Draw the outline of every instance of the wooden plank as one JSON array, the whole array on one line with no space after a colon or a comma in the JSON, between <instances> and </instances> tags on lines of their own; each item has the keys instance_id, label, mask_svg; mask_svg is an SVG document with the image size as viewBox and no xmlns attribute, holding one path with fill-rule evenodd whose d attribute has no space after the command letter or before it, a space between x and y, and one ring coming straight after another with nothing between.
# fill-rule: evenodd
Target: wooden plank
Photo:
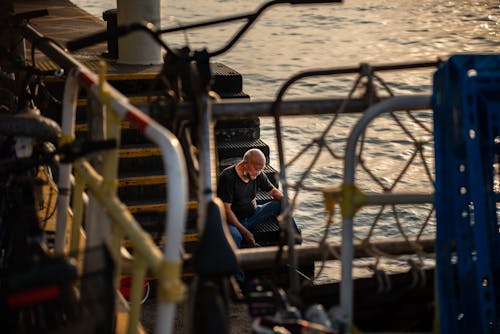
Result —
<instances>
[{"instance_id":1,"label":"wooden plank","mask_svg":"<svg viewBox=\"0 0 500 334\"><path fill-rule=\"evenodd\" d=\"M168 206L164 203L147 203L143 204L137 204L127 205L128 208L131 213L148 212L165 212L168 210ZM198 205L197 201L189 201L186 207L187 209L192 210L197 209Z\"/></svg>"},{"instance_id":2,"label":"wooden plank","mask_svg":"<svg viewBox=\"0 0 500 334\"><path fill-rule=\"evenodd\" d=\"M166 176L164 175L144 175L142 176L137 176L121 178L118 181L118 186L121 187L139 186L150 185L156 185L165 184L166 182Z\"/></svg>"},{"instance_id":3,"label":"wooden plank","mask_svg":"<svg viewBox=\"0 0 500 334\"><path fill-rule=\"evenodd\" d=\"M147 147L141 146L143 147L126 148L120 149L119 156L121 158L140 158L152 156L161 156L161 152L159 148L155 147Z\"/></svg>"}]
</instances>

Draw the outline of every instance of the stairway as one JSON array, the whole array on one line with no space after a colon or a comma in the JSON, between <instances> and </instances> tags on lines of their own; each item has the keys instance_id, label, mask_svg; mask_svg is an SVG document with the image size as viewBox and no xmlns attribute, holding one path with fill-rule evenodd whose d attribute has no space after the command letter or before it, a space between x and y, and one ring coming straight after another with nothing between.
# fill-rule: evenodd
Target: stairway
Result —
<instances>
[{"instance_id":1,"label":"stairway","mask_svg":"<svg viewBox=\"0 0 500 334\"><path fill-rule=\"evenodd\" d=\"M165 204L166 194L166 188L165 181L169 179L164 172L160 150L126 122L121 123L121 145L119 155L119 168L118 195L144 229L149 232L157 244L161 245L164 241L165 217L167 208ZM277 171L269 165L270 157L270 147L260 139L260 124L259 117L239 120L219 121L215 124L215 136L218 173L224 168L238 162L249 148L259 148L265 155L268 163L263 170L274 185L278 187ZM221 98L241 98L248 99L247 95L242 92L242 79L240 74L223 64L215 63L211 65L214 78L213 90L217 92ZM109 82L124 94L133 97L133 100L147 100L137 92L146 92L155 73L136 77L131 81L126 75L110 77ZM187 251L192 250L197 240L196 226L197 212L197 200L195 195L191 195L188 205L188 218L185 237L185 247ZM271 221L262 225L262 230L255 231L258 244L267 245L277 241L278 234L278 227L277 222ZM87 126L83 124L85 112L78 112L77 136L86 136ZM257 198L259 205L272 199L265 193L259 193Z\"/></svg>"}]
</instances>

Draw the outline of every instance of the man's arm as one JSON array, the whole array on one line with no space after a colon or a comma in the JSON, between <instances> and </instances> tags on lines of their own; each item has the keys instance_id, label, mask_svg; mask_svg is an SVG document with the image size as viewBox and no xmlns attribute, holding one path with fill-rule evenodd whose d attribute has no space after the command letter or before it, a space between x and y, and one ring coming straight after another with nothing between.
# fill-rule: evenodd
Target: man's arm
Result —
<instances>
[{"instance_id":1,"label":"man's arm","mask_svg":"<svg viewBox=\"0 0 500 334\"><path fill-rule=\"evenodd\" d=\"M238 219L234 213L231 208L231 203L223 202L226 215L227 222L237 228L242 235L242 236L251 246L255 246L255 239L252 233L240 223Z\"/></svg>"},{"instance_id":2,"label":"man's arm","mask_svg":"<svg viewBox=\"0 0 500 334\"><path fill-rule=\"evenodd\" d=\"M265 173L260 173L258 176L257 184L260 189L267 192L273 199L280 201L282 200L283 196L282 192L273 185L269 180Z\"/></svg>"},{"instance_id":3,"label":"man's arm","mask_svg":"<svg viewBox=\"0 0 500 334\"><path fill-rule=\"evenodd\" d=\"M278 189L274 187L267 193L276 200L282 200L283 196L282 192Z\"/></svg>"}]
</instances>

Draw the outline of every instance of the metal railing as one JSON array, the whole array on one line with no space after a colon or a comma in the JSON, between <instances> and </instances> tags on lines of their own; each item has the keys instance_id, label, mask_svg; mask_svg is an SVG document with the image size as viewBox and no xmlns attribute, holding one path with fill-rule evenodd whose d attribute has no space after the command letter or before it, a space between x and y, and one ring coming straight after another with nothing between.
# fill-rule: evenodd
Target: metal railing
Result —
<instances>
[{"instance_id":1,"label":"metal railing","mask_svg":"<svg viewBox=\"0 0 500 334\"><path fill-rule=\"evenodd\" d=\"M103 161L103 176L99 175L88 161L79 161L74 165L76 178L77 189L83 189L82 183L89 188L100 204L110 216L114 224L112 246L115 259L120 259L120 250L125 234L134 248L134 261L132 277L131 308L128 331L134 331L139 320L142 282L149 267L158 278L158 317L157 328L159 332L171 331L175 313L175 304L183 298L185 288L180 279L181 275L182 262L180 255L186 218L187 190L186 168L179 142L170 132L128 103L124 97L105 82L103 76L99 79L86 69L80 68L73 74L78 81L92 96L105 104L108 111L116 113L117 117L114 122L108 122L108 133L115 133L115 138L119 139L120 121L125 119L160 147L166 172L169 176L167 197L170 208L167 212L166 229L166 242L163 256L148 233L143 230L123 203L121 203L116 194L116 179L118 155L116 150L105 154ZM77 225L72 227L72 231L78 231L79 221ZM74 207L74 211L81 212L83 208ZM74 193L75 198L80 198L80 194ZM108 112L108 119L113 117ZM77 247L77 242L70 247ZM70 90L67 94L73 94Z\"/></svg>"},{"instance_id":2,"label":"metal railing","mask_svg":"<svg viewBox=\"0 0 500 334\"><path fill-rule=\"evenodd\" d=\"M175 303L181 296L179 248L183 233L187 198L185 168L178 142L170 133L130 104L127 99L106 83L103 74L100 79L49 40L42 40L42 36L28 26L24 34L28 39L39 40L37 47L70 73L66 83L63 120L63 140L71 140L74 136L74 117L77 87L84 87L92 99L99 101L110 113L108 118L115 119L107 127L119 140L118 122L126 119L162 148L166 170L169 175L169 200L167 241L164 257L151 239L140 227L126 208L115 195L115 189L112 183L116 176L116 152L106 153L102 176L89 163L83 160L74 165L76 180L73 196L74 224L72 228L71 248L77 247L83 209L83 189L87 186L119 228L113 243L114 253L118 255L122 237L126 234L136 249L133 278L132 309L128 330L134 332L138 320L141 283L149 266L160 280L158 323L158 331L168 330L175 313ZM429 109L429 96L414 96L416 97L390 98L373 106L354 128L345 151L344 181L341 189L332 195L341 198L343 225L342 268L342 287L341 304L346 324L350 325L352 321L352 279L353 243L352 226L357 198L355 193L354 174L357 141L367 123L380 113L398 109ZM340 114L350 112L362 112L374 101L349 97L348 99L332 99L280 102L280 115ZM246 116L274 116L271 102L222 102L213 104L212 109L214 119L234 119ZM404 203L432 203L432 194L384 194L366 194L364 205L376 205ZM276 256L276 247L239 251L243 268L250 262L255 263L253 257L257 252L263 262L268 261ZM64 190L69 188L69 177L72 166L65 166L58 186L62 189L59 214L63 215L70 203ZM325 259L323 250L315 251L307 246L297 248L299 261L302 253L308 253L309 259L320 260ZM61 250L65 242L64 238L66 217L58 218L57 249ZM176 117L189 118L190 105L180 105ZM433 243L429 240L423 240L427 246ZM180 202L172 203L176 198Z\"/></svg>"},{"instance_id":3,"label":"metal railing","mask_svg":"<svg viewBox=\"0 0 500 334\"><path fill-rule=\"evenodd\" d=\"M399 110L419 110L431 108L431 96L404 96L394 97L382 102L376 104L367 110L353 128L347 142L346 150L345 154L341 204L342 208L342 245L341 249L342 275L340 299L340 304L343 314L345 322L350 329L353 318L353 267L354 251L353 242L354 238L353 231L353 221L357 208L361 205L355 189L355 176L357 155L356 154L356 149L359 144L360 139L369 123L375 118L383 113L387 113ZM389 204L397 202L392 196L388 196L385 200L383 199L379 202ZM413 195L410 199L410 203L416 203L417 197ZM380 198L384 194L372 196ZM366 193L364 196L369 197Z\"/></svg>"},{"instance_id":4,"label":"metal railing","mask_svg":"<svg viewBox=\"0 0 500 334\"><path fill-rule=\"evenodd\" d=\"M170 208L167 213L166 222L166 243L163 255L160 249L143 229L116 195L116 181L118 161L117 149L104 154L101 176L87 160L82 159L73 165L62 165L58 186L60 190L59 195L58 221L56 229L56 251L63 252L68 241L65 239L67 226L69 203L70 175L73 168L76 176L73 192L73 214L72 235L69 242L71 251L77 249L80 242L79 238L84 210L83 190L87 187L113 222L112 251L120 269L121 243L125 234L134 248L134 259L129 317L127 333L136 333L139 319L142 283L148 268L158 277L158 296L157 331L163 333L172 332L176 305L184 297L185 287L181 280L182 261L180 255L186 218L186 208L188 193L185 161L179 142L173 134L129 103L127 98L105 82L103 70L99 77L69 55L51 40L45 38L28 24L20 29L23 36L68 73L63 101L63 116L62 122L63 134L62 141L70 141L74 139L77 92L81 86L87 91L88 97L106 108L108 122L104 126L109 137L114 137L119 143L120 120L126 120L160 148L166 173L170 176L167 186L167 196ZM115 281L116 285L121 271L117 270ZM88 238L87 243L97 242Z\"/></svg>"}]
</instances>

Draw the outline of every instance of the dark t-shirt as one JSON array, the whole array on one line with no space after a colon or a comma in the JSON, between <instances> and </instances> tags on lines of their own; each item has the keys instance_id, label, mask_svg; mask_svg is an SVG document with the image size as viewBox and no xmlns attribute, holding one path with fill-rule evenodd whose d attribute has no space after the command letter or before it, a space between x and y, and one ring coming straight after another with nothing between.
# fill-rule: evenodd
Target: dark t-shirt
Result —
<instances>
[{"instance_id":1,"label":"dark t-shirt","mask_svg":"<svg viewBox=\"0 0 500 334\"><path fill-rule=\"evenodd\" d=\"M256 204L256 194L258 189L268 192L274 187L264 173L260 173L255 180L251 180L246 184L238 175L236 171L236 164L223 170L219 177L217 192L219 198L226 203L231 203L231 208L239 220L249 217L254 213Z\"/></svg>"}]
</instances>

